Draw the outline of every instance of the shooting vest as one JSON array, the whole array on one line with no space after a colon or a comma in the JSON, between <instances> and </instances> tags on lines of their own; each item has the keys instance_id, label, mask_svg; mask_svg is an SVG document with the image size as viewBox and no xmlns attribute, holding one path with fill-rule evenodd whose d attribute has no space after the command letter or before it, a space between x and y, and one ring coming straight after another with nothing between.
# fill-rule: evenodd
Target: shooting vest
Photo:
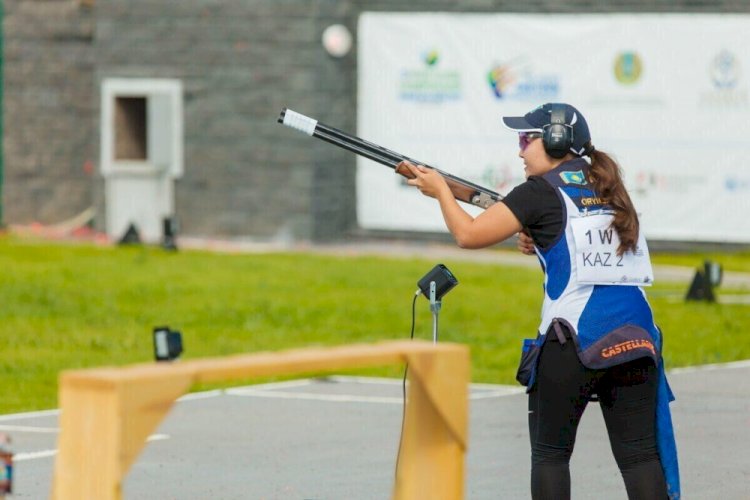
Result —
<instances>
[{"instance_id":1,"label":"shooting vest","mask_svg":"<svg viewBox=\"0 0 750 500\"><path fill-rule=\"evenodd\" d=\"M646 242L641 235L636 251L617 256L616 251L619 244L617 233L611 226L613 212L598 196L587 181L589 165L582 157L561 164L541 177L553 187L563 206L563 229L555 241L545 249L535 248L544 272L544 298L539 335L559 331L559 324L564 323L573 334L582 364L591 369L605 368L643 357L651 357L656 363L660 357L661 335L654 322L652 312L641 286L651 285L653 278Z\"/></svg>"}]
</instances>

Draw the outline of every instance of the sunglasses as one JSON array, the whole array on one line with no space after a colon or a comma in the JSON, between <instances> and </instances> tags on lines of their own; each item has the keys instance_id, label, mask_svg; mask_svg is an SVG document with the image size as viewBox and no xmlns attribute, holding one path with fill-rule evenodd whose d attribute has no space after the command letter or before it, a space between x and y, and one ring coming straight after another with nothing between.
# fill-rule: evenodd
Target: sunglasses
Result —
<instances>
[{"instance_id":1,"label":"sunglasses","mask_svg":"<svg viewBox=\"0 0 750 500\"><path fill-rule=\"evenodd\" d=\"M519 146L522 152L526 149L533 139L541 138L543 134L540 132L519 132Z\"/></svg>"}]
</instances>

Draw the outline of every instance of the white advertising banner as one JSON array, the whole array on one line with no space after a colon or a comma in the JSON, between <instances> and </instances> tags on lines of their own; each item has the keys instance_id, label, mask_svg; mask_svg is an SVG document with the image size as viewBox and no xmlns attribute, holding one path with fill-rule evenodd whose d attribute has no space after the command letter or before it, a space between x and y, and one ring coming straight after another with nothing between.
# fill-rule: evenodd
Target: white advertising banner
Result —
<instances>
[{"instance_id":1,"label":"white advertising banner","mask_svg":"<svg viewBox=\"0 0 750 500\"><path fill-rule=\"evenodd\" d=\"M358 136L504 194L524 180L522 162L518 155L517 135L502 125L501 115L522 115L544 102L569 102L586 116L595 146L618 159L647 238L682 241L750 242L750 167L743 163L750 150L750 15L631 14L571 15L396 13L366 13L361 16L358 31ZM357 191L359 224L368 229L423 231L446 231L437 203L405 184L400 176L373 162L358 157ZM467 207L475 215L481 209Z\"/></svg>"}]
</instances>

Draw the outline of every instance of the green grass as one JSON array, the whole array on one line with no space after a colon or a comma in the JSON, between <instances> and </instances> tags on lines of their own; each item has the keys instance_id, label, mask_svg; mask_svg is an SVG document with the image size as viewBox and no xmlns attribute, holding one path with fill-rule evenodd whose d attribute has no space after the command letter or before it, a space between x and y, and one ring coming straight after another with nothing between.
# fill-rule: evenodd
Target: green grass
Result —
<instances>
[{"instance_id":1,"label":"green grass","mask_svg":"<svg viewBox=\"0 0 750 500\"><path fill-rule=\"evenodd\" d=\"M696 268L702 267L704 260L710 260L721 264L725 271L740 272L750 273L750 251L725 253L710 252L692 253L686 254L682 253L678 254L664 253L652 255L653 264L684 266Z\"/></svg>"},{"instance_id":2,"label":"green grass","mask_svg":"<svg viewBox=\"0 0 750 500\"><path fill-rule=\"evenodd\" d=\"M435 260L324 256L296 253L232 255L193 251L166 252L158 248L116 248L46 243L0 236L0 317L0 413L57 407L57 376L63 369L152 361L151 327L166 324L184 333L185 359L310 346L335 345L408 338L411 319L411 302L416 280L435 264ZM537 270L443 259L460 281L459 287L444 299L440 320L440 340L470 344L472 355L472 379L477 382L512 383L522 338L535 335L541 298L541 273ZM689 284L659 284L650 292L656 317L666 336L666 358L669 367L750 358L750 306L684 303L681 298ZM417 338L431 340L432 319L426 299L417 300ZM400 376L401 369L394 367L364 371L383 376ZM737 257L737 268L750 270L750 255Z\"/></svg>"}]
</instances>

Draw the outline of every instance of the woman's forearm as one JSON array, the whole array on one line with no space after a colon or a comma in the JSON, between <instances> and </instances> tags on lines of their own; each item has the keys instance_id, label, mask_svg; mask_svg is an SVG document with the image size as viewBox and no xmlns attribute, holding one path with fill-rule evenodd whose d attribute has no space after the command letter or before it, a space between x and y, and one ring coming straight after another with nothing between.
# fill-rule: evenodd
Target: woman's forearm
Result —
<instances>
[{"instance_id":1,"label":"woman's forearm","mask_svg":"<svg viewBox=\"0 0 750 500\"><path fill-rule=\"evenodd\" d=\"M444 220L448 229L453 236L459 247L466 248L474 248L471 244L469 236L471 232L471 228L474 218L463 209L458 203L446 184L446 189L440 191L437 197Z\"/></svg>"}]
</instances>

